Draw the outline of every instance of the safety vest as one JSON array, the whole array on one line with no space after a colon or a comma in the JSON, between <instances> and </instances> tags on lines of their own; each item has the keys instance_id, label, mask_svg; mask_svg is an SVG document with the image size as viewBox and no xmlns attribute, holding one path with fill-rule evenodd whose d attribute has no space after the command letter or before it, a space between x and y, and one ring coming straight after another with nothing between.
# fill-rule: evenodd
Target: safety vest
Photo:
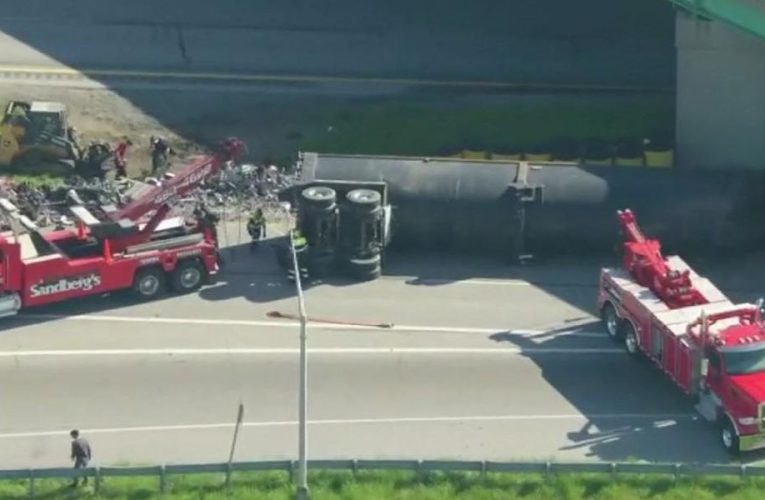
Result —
<instances>
[{"instance_id":1,"label":"safety vest","mask_svg":"<svg viewBox=\"0 0 765 500\"><path fill-rule=\"evenodd\" d=\"M292 242L293 246L297 249L303 247L307 245L307 241L305 237L301 236L303 235L298 232L294 232L296 233L293 233Z\"/></svg>"}]
</instances>

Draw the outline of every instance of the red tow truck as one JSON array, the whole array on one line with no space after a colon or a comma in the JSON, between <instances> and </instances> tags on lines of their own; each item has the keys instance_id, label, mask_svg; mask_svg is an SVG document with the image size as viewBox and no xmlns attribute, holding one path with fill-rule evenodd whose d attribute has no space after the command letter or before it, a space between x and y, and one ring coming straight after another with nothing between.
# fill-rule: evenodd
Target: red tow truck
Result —
<instances>
[{"instance_id":1,"label":"red tow truck","mask_svg":"<svg viewBox=\"0 0 765 500\"><path fill-rule=\"evenodd\" d=\"M73 205L68 208L76 221L76 229L55 230L43 233L7 199L0 199L0 222L3 226L0 236L0 317L16 314L21 309L80 297L130 289L143 300L159 297L168 286L180 293L195 291L209 277L218 273L218 251L213 228L203 221L169 216L174 203L217 172L229 161L236 161L246 148L238 139L227 139L214 154L200 156L178 172L151 186L147 185L122 207Z\"/></svg>"},{"instance_id":2,"label":"red tow truck","mask_svg":"<svg viewBox=\"0 0 765 500\"><path fill-rule=\"evenodd\" d=\"M718 425L722 444L731 454L765 448L765 325L763 321L762 302L734 304L709 280L699 275L678 256L663 257L659 241L643 237L631 210L617 213L625 240L622 269L601 269L597 303L605 330L610 337L624 343L627 352L633 356L647 358L661 370L696 403L695 408L707 420Z\"/></svg>"}]
</instances>

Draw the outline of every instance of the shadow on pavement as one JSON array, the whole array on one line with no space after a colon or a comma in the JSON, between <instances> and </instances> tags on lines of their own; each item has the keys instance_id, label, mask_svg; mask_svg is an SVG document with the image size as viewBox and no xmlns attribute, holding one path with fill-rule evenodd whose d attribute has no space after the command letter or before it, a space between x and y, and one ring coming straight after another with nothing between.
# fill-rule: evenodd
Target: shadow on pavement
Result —
<instances>
[{"instance_id":1,"label":"shadow on pavement","mask_svg":"<svg viewBox=\"0 0 765 500\"><path fill-rule=\"evenodd\" d=\"M620 352L602 353L544 353L540 348L549 349L586 348L622 348L604 338L596 342L557 335L567 328L558 328L542 336L526 337L508 332L501 332L491 335L490 339L500 342L510 342L524 350L523 355L538 366L545 381L588 420L584 425L567 433L569 444L559 450L564 451L584 448L588 457L606 461L637 460L655 462L713 462L722 463L732 461L720 444L716 428L696 414L690 401L661 373L648 362L635 360ZM765 452L742 456L742 461L763 460ZM577 355L576 374L571 373L572 364L563 360Z\"/></svg>"}]
</instances>

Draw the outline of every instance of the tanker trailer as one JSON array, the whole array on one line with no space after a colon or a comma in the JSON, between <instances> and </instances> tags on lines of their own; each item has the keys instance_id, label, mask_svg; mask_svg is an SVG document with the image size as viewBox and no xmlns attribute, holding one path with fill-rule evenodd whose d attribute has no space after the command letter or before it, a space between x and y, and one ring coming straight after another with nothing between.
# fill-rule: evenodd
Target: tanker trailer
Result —
<instances>
[{"instance_id":1,"label":"tanker trailer","mask_svg":"<svg viewBox=\"0 0 765 500\"><path fill-rule=\"evenodd\" d=\"M645 229L664 241L667 248L685 253L728 252L756 249L765 241L765 226L760 221L765 209L765 178L759 173L681 171L635 167L590 166L567 163L553 163L301 153L297 166L301 174L297 188L335 183L356 186L374 185L385 191L390 210L384 244L399 250L489 253L513 261L531 256L580 255L613 250L618 241L618 228L613 221L615 210L627 206L640 213Z\"/></svg>"}]
</instances>

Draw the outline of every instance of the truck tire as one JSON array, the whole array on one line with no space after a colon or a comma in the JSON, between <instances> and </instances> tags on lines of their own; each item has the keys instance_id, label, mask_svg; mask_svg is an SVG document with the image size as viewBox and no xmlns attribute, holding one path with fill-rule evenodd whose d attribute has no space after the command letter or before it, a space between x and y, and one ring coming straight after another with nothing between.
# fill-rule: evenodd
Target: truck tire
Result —
<instances>
[{"instance_id":1,"label":"truck tire","mask_svg":"<svg viewBox=\"0 0 765 500\"><path fill-rule=\"evenodd\" d=\"M640 356L641 350L640 352L639 342L636 331L632 325L629 321L625 321L622 326L624 343L627 353L631 356L637 358Z\"/></svg>"},{"instance_id":2,"label":"truck tire","mask_svg":"<svg viewBox=\"0 0 765 500\"><path fill-rule=\"evenodd\" d=\"M601 310L601 322L605 331L610 338L615 341L621 340L623 336L622 322L618 315L614 306L610 302L606 302Z\"/></svg>"},{"instance_id":3,"label":"truck tire","mask_svg":"<svg viewBox=\"0 0 765 500\"><path fill-rule=\"evenodd\" d=\"M166 288L166 274L159 268L151 267L138 270L134 278L132 289L133 295L142 300L151 300L157 298L163 294Z\"/></svg>"},{"instance_id":4,"label":"truck tire","mask_svg":"<svg viewBox=\"0 0 765 500\"><path fill-rule=\"evenodd\" d=\"M381 196L379 192L368 189L358 189L350 191L346 196L346 199L352 209L358 213L368 214L369 213L378 212L381 208Z\"/></svg>"},{"instance_id":5,"label":"truck tire","mask_svg":"<svg viewBox=\"0 0 765 500\"><path fill-rule=\"evenodd\" d=\"M174 292L179 293L190 293L199 289L202 285L205 279L205 269L198 260L185 260L179 262L171 277L171 287Z\"/></svg>"},{"instance_id":6,"label":"truck tire","mask_svg":"<svg viewBox=\"0 0 765 500\"><path fill-rule=\"evenodd\" d=\"M739 456L739 439L735 427L728 416L722 416L719 427L720 427L720 437L722 445L731 456Z\"/></svg>"},{"instance_id":7,"label":"truck tire","mask_svg":"<svg viewBox=\"0 0 765 500\"><path fill-rule=\"evenodd\" d=\"M381 277L381 258L379 254L369 258L359 259L351 259L349 262L349 272L352 277L360 281L371 281Z\"/></svg>"},{"instance_id":8,"label":"truck tire","mask_svg":"<svg viewBox=\"0 0 765 500\"><path fill-rule=\"evenodd\" d=\"M313 186L304 189L301 193L301 196L306 209L313 211L328 211L335 207L336 199L336 193L334 189L324 186Z\"/></svg>"}]
</instances>

